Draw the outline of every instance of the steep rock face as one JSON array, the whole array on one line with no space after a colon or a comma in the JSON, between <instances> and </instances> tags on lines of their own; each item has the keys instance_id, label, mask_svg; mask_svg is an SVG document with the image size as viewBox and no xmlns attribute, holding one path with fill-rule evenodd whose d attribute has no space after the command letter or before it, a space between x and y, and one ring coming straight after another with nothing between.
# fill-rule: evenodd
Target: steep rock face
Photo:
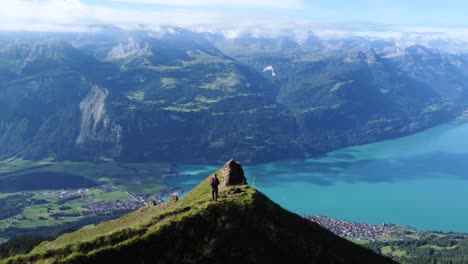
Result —
<instances>
[{"instance_id":1,"label":"steep rock face","mask_svg":"<svg viewBox=\"0 0 468 264\"><path fill-rule=\"evenodd\" d=\"M125 43L120 43L116 46L112 48L112 50L108 53L107 60L117 60L130 59L141 56L149 56L153 55L149 48L148 44L146 43L140 43L136 40L133 38L128 38L127 42Z\"/></svg>"},{"instance_id":2,"label":"steep rock face","mask_svg":"<svg viewBox=\"0 0 468 264\"><path fill-rule=\"evenodd\" d=\"M81 116L78 134L75 141L75 147L80 156L84 157L89 156L96 156L100 158L118 157L120 155L121 149L122 128L120 124L113 122L110 117L106 112L106 100L109 94L109 90L94 85L84 99L80 102L79 107Z\"/></svg>"},{"instance_id":3,"label":"steep rock face","mask_svg":"<svg viewBox=\"0 0 468 264\"><path fill-rule=\"evenodd\" d=\"M81 144L89 137L95 137L97 125L102 121L104 128L108 123L108 118L105 114L105 101L108 95L108 90L102 89L94 85L91 90L85 98L80 102L79 106L81 113L81 124L78 137L77 136L76 143Z\"/></svg>"}]
</instances>

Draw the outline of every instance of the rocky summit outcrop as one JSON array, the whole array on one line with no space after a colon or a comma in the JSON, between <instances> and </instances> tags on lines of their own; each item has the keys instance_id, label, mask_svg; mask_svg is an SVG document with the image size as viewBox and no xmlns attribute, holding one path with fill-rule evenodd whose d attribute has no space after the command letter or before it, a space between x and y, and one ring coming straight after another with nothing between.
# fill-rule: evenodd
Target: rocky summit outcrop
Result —
<instances>
[{"instance_id":1,"label":"rocky summit outcrop","mask_svg":"<svg viewBox=\"0 0 468 264\"><path fill-rule=\"evenodd\" d=\"M235 161L236 160L232 159L226 163L223 167L221 171L222 171L220 187L225 187L235 185L245 185L247 184L247 180L245 177L243 169L240 163Z\"/></svg>"}]
</instances>

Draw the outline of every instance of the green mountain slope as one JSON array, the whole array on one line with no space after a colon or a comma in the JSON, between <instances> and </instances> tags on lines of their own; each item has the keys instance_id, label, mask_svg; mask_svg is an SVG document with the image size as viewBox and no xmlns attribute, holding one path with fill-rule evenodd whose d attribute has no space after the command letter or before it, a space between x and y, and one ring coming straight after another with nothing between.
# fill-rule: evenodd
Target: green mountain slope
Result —
<instances>
[{"instance_id":1,"label":"green mountain slope","mask_svg":"<svg viewBox=\"0 0 468 264\"><path fill-rule=\"evenodd\" d=\"M254 188L239 183L245 182L241 165L231 160L222 169L217 172L220 177L220 199L216 202L210 202L209 177L196 188L179 201L175 199L159 205L149 205L114 221L105 222L91 228L64 235L51 242L44 242L27 255L5 260L1 263L224 263L387 263L393 263L391 260L341 238L316 224L283 209Z\"/></svg>"},{"instance_id":2,"label":"green mountain slope","mask_svg":"<svg viewBox=\"0 0 468 264\"><path fill-rule=\"evenodd\" d=\"M243 38L235 40L222 41L216 45L225 53L257 70L280 87L277 99L279 104L284 105L294 116L302 134L306 151L312 149L325 152L348 146L357 145L403 136L427 129L441 123L451 121L466 109L467 88L466 68L463 57L445 53L419 45L415 45L404 48L397 47L394 43L373 43L366 39L357 38L337 41L340 43L324 42L321 47L315 40L298 46L284 46L285 41L263 38ZM251 46L252 43L263 44Z\"/></svg>"},{"instance_id":3,"label":"green mountain slope","mask_svg":"<svg viewBox=\"0 0 468 264\"><path fill-rule=\"evenodd\" d=\"M260 163L283 159L301 158L348 146L364 144L411 134L464 116L468 105L468 58L464 55L453 55L419 45L403 47L391 42L374 42L361 37L333 41L322 40L312 35L300 41L289 37L267 38L245 36L234 39L180 29L164 30L158 33L149 31L126 31L110 27L98 32L78 34L0 34L0 159L15 157L33 160L45 159L94 161L112 159L125 162L142 161L193 163L212 163L234 157L248 163Z\"/></svg>"},{"instance_id":4,"label":"green mountain slope","mask_svg":"<svg viewBox=\"0 0 468 264\"><path fill-rule=\"evenodd\" d=\"M0 159L16 156L34 160L52 157L58 159L86 160L115 159L129 161L182 161L186 163L207 163L234 157L250 162L266 161L280 158L284 155L291 157L302 157L304 153L301 134L295 119L286 108L276 102L278 87L253 69L223 54L202 37L180 34L157 37L139 36L136 32L132 38L111 38L107 43L91 39L82 42L56 40L23 42L19 41L0 45ZM96 44L94 48L85 46L87 42Z\"/></svg>"}]
</instances>

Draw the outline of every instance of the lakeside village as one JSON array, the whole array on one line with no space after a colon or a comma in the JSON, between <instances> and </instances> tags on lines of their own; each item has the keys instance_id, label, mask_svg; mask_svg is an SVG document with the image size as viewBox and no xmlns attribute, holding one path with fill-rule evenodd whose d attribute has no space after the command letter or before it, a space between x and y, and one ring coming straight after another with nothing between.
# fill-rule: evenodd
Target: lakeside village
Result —
<instances>
[{"instance_id":1,"label":"lakeside village","mask_svg":"<svg viewBox=\"0 0 468 264\"><path fill-rule=\"evenodd\" d=\"M110 182L104 184L98 188L106 192L122 191L127 193L129 198L127 201L120 200L114 201L96 201L82 207L84 210L82 215L89 216L98 216L119 213L129 211L133 211L140 208L148 203L154 203L158 204L163 202L164 197L176 196L180 195L182 191L180 189L172 188L165 189L161 194L153 195L148 194L146 195L135 195L126 191ZM42 193L45 195L60 198L59 203L65 203L68 201L80 199L86 200L91 196L90 193L93 189L83 188L78 189L71 189L48 192Z\"/></svg>"},{"instance_id":2,"label":"lakeside village","mask_svg":"<svg viewBox=\"0 0 468 264\"><path fill-rule=\"evenodd\" d=\"M129 199L126 201L122 200L110 201L99 201L93 202L82 207L84 209L81 215L88 216L100 216L114 214L119 214L136 210L144 206L149 203L154 205L164 202L165 197L178 196L183 192L180 188L168 187L159 194L154 194L136 195L129 192L116 185L114 181L110 181L98 187L105 192L114 192L119 191L127 193ZM42 193L45 195L59 198L59 203L63 204L69 201L79 199L87 200L91 196L90 193L93 189L83 188L78 189L70 189L48 192ZM177 176L174 165L171 165L171 167L167 169L166 173L162 176L163 178ZM141 184L140 179L136 178L133 183Z\"/></svg>"},{"instance_id":3,"label":"lakeside village","mask_svg":"<svg viewBox=\"0 0 468 264\"><path fill-rule=\"evenodd\" d=\"M99 186L99 189L105 192L117 192L115 191L125 192L128 196L129 200L103 201L96 201L82 207L82 216L99 216L115 214L119 214L136 210L144 206L149 203L152 204L158 204L163 202L166 197L178 196L183 192L180 188L168 187L159 194L154 194L136 195L129 192L116 185L114 181L111 181ZM92 196L91 192L94 189L84 188L78 189L69 189L42 193L44 195L59 198L59 203L63 204L69 201L80 199L86 200ZM176 176L175 167L172 165L163 176L163 178ZM134 183L141 184L141 182L136 178Z\"/></svg>"},{"instance_id":4,"label":"lakeside village","mask_svg":"<svg viewBox=\"0 0 468 264\"><path fill-rule=\"evenodd\" d=\"M393 224L385 224L377 225L339 220L323 216L305 216L305 218L311 221L315 222L321 226L329 230L339 236L348 239L359 240L373 242L377 240L382 238L389 237L396 233L397 226Z\"/></svg>"}]
</instances>

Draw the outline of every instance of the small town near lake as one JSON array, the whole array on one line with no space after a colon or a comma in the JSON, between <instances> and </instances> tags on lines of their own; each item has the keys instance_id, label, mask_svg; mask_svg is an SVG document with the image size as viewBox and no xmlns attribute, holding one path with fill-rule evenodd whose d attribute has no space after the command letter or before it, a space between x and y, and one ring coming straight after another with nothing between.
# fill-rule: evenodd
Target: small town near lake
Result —
<instances>
[{"instance_id":1,"label":"small town near lake","mask_svg":"<svg viewBox=\"0 0 468 264\"><path fill-rule=\"evenodd\" d=\"M306 216L305 218L311 221L315 222L331 231L337 235L344 238L358 240L363 240L371 242L390 236L396 232L397 225L391 224L385 224L377 225L339 220L323 216Z\"/></svg>"}]
</instances>

